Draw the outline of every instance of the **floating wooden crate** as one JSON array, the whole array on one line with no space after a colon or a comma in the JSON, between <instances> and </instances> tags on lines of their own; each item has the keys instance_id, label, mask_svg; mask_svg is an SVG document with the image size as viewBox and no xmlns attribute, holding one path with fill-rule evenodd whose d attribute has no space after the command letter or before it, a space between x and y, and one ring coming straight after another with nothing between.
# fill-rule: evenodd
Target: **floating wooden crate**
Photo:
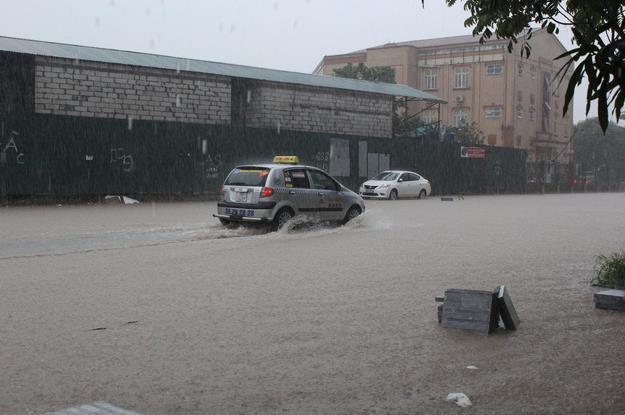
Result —
<instances>
[{"instance_id":1,"label":"floating wooden crate","mask_svg":"<svg viewBox=\"0 0 625 415\"><path fill-rule=\"evenodd\" d=\"M502 320L506 329L509 330L516 330L520 324L520 320L517 314L508 292L508 290L504 286L500 286L496 291L497 307Z\"/></svg>"},{"instance_id":2,"label":"floating wooden crate","mask_svg":"<svg viewBox=\"0 0 625 415\"><path fill-rule=\"evenodd\" d=\"M479 332L483 334L488 334L498 327L499 314L497 308L497 302L493 291L486 291L459 289L447 289L445 293L444 301L442 309L442 326L446 328L456 328Z\"/></svg>"},{"instance_id":3,"label":"floating wooden crate","mask_svg":"<svg viewBox=\"0 0 625 415\"><path fill-rule=\"evenodd\" d=\"M507 289L503 286L499 286L495 291L488 291L457 289L450 289L445 291L445 297L435 297L436 302L443 303L438 305L437 310L439 324L447 328L458 328L488 334L495 330L499 325L500 317L507 330L516 330L520 324L520 320L517 314Z\"/></svg>"},{"instance_id":4,"label":"floating wooden crate","mask_svg":"<svg viewBox=\"0 0 625 415\"><path fill-rule=\"evenodd\" d=\"M607 290L595 293L594 296L595 307L601 309L607 309L621 311L625 311L625 291L623 290L609 289L611 290Z\"/></svg>"}]
</instances>

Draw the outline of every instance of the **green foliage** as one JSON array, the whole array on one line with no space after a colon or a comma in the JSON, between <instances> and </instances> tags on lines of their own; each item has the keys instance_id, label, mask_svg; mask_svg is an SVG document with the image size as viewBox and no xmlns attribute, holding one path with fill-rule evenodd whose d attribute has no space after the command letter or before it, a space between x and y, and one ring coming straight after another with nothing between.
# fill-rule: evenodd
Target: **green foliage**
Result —
<instances>
[{"instance_id":1,"label":"green foliage","mask_svg":"<svg viewBox=\"0 0 625 415\"><path fill-rule=\"evenodd\" d=\"M597 119L593 118L578 123L575 127L575 133L573 142L575 163L579 165L582 172L592 172L598 187L610 189L613 184L617 185L625 180L625 128L621 127L614 123L610 123L604 134Z\"/></svg>"},{"instance_id":2,"label":"green foliage","mask_svg":"<svg viewBox=\"0 0 625 415\"><path fill-rule=\"evenodd\" d=\"M532 37L532 24L539 25L550 33L559 33L560 27L570 27L573 34L572 42L577 46L556 58L565 60L558 74L560 84L567 79L570 73L562 114L566 114L574 94L575 87L580 85L584 76L588 82L586 97L588 114L592 101L597 101L600 126L605 133L608 126L609 107L613 107L613 113L618 121L625 102L625 3L621 0L445 0L449 6L459 3L464 4L464 9L470 13L470 17L465 21L465 27L473 27L473 34L481 37L479 42L483 42L495 35L499 39L509 39L508 50L511 52L520 34L524 34L521 53L526 56L530 56L531 48L527 41Z\"/></svg>"},{"instance_id":3,"label":"green foliage","mask_svg":"<svg viewBox=\"0 0 625 415\"><path fill-rule=\"evenodd\" d=\"M625 252L613 253L612 255L608 256L601 255L597 257L597 261L596 266L597 276L592 280L592 284L595 285L616 288L625 288Z\"/></svg>"},{"instance_id":4,"label":"green foliage","mask_svg":"<svg viewBox=\"0 0 625 415\"><path fill-rule=\"evenodd\" d=\"M391 83L395 83L395 70L389 66L384 66L368 67L362 63L355 65L349 63L345 66L334 70L335 75L339 77L381 82Z\"/></svg>"},{"instance_id":5,"label":"green foliage","mask_svg":"<svg viewBox=\"0 0 625 415\"><path fill-rule=\"evenodd\" d=\"M458 127L448 127L446 131L455 134L455 141L462 145L479 145L484 143L484 133L479 129L479 125L474 122L470 124L464 122Z\"/></svg>"}]
</instances>

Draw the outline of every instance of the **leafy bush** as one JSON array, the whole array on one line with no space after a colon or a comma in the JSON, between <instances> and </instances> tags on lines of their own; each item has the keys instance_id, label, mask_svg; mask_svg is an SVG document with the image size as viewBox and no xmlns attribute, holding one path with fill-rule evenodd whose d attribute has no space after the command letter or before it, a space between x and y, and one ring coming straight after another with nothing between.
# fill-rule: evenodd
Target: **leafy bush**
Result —
<instances>
[{"instance_id":1,"label":"leafy bush","mask_svg":"<svg viewBox=\"0 0 625 415\"><path fill-rule=\"evenodd\" d=\"M614 288L625 288L625 252L620 253L615 253L609 256L599 255L597 259L596 269L597 273L596 277L592 280L592 284L595 285L604 286Z\"/></svg>"}]
</instances>

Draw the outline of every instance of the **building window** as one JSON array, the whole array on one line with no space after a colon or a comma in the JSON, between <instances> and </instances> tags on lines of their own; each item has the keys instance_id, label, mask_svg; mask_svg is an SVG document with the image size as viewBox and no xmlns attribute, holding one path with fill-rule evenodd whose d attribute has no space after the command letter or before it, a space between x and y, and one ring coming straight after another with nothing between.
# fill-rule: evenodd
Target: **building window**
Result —
<instances>
[{"instance_id":1,"label":"building window","mask_svg":"<svg viewBox=\"0 0 625 415\"><path fill-rule=\"evenodd\" d=\"M523 63L519 62L518 65L518 76L520 77L524 76L523 75L524 66Z\"/></svg>"},{"instance_id":2,"label":"building window","mask_svg":"<svg viewBox=\"0 0 625 415\"><path fill-rule=\"evenodd\" d=\"M496 64L491 64L487 65L487 75L500 75L502 72L502 64L500 63L494 63Z\"/></svg>"},{"instance_id":3,"label":"building window","mask_svg":"<svg viewBox=\"0 0 625 415\"><path fill-rule=\"evenodd\" d=\"M428 69L424 69L424 76L423 80L425 90L433 90L438 88L438 69L434 68L426 68Z\"/></svg>"},{"instance_id":4,"label":"building window","mask_svg":"<svg viewBox=\"0 0 625 415\"><path fill-rule=\"evenodd\" d=\"M437 111L433 110L428 110L423 112L421 116L421 120L426 124L430 124L437 123L438 121L438 115Z\"/></svg>"},{"instance_id":5,"label":"building window","mask_svg":"<svg viewBox=\"0 0 625 415\"><path fill-rule=\"evenodd\" d=\"M453 126L457 128L461 127L467 124L468 116L468 111L465 109L456 109L453 113Z\"/></svg>"},{"instance_id":6,"label":"building window","mask_svg":"<svg viewBox=\"0 0 625 415\"><path fill-rule=\"evenodd\" d=\"M535 119L535 108L532 106L530 106L528 113L529 113L529 117L530 121L534 121Z\"/></svg>"},{"instance_id":7,"label":"building window","mask_svg":"<svg viewBox=\"0 0 625 415\"><path fill-rule=\"evenodd\" d=\"M522 119L523 117L523 109L522 105L518 105L516 109L517 117L517 118Z\"/></svg>"},{"instance_id":8,"label":"building window","mask_svg":"<svg viewBox=\"0 0 625 415\"><path fill-rule=\"evenodd\" d=\"M489 119L490 118L501 118L502 114L502 107L500 106L493 106L489 107L485 107L485 118Z\"/></svg>"},{"instance_id":9,"label":"building window","mask_svg":"<svg viewBox=\"0 0 625 415\"><path fill-rule=\"evenodd\" d=\"M469 68L467 67L459 67L455 69L455 88L468 88L469 86Z\"/></svg>"}]
</instances>

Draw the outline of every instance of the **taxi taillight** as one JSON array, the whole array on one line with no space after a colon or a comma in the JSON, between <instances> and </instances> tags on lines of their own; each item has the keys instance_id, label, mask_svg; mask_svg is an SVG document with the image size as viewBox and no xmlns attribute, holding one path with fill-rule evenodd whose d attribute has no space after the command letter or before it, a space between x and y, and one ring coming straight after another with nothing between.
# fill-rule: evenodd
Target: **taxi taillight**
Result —
<instances>
[{"instance_id":1,"label":"taxi taillight","mask_svg":"<svg viewBox=\"0 0 625 415\"><path fill-rule=\"evenodd\" d=\"M261 191L260 197L268 197L273 195L274 193L274 192L273 188L269 187L263 187Z\"/></svg>"}]
</instances>

